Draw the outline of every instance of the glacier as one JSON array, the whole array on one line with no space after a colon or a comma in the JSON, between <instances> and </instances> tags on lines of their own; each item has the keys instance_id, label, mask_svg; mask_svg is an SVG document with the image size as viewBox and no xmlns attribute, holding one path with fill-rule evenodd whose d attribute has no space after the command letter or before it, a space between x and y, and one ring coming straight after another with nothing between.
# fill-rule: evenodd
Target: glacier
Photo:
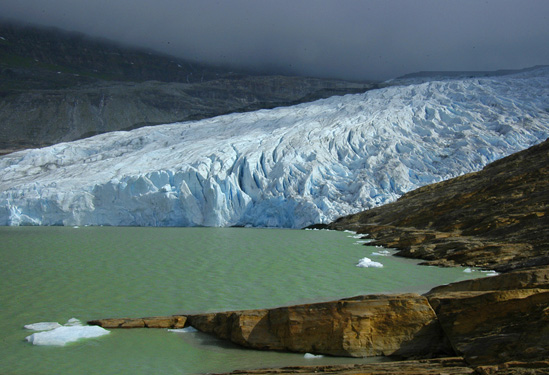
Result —
<instances>
[{"instance_id":1,"label":"glacier","mask_svg":"<svg viewBox=\"0 0 549 375\"><path fill-rule=\"evenodd\" d=\"M359 94L334 97L300 105L246 113L236 113L198 121L152 126L125 132L114 132L39 149L24 150L0 157L0 225L58 225L169 226L246 226L300 228L315 223L327 223L339 217L390 202L412 189L480 169L488 163L541 142L549 136L549 68L543 67L535 70L506 76L463 79L435 80L423 83L392 86Z\"/></svg>"}]
</instances>

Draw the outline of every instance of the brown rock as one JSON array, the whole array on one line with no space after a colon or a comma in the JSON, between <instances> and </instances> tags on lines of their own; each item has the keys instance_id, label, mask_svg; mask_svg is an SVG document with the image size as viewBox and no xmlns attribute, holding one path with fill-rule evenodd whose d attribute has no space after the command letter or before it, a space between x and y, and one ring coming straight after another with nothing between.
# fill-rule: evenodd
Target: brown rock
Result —
<instances>
[{"instance_id":1,"label":"brown rock","mask_svg":"<svg viewBox=\"0 0 549 375\"><path fill-rule=\"evenodd\" d=\"M545 289L549 289L549 265L535 268L515 271L495 276L461 281L446 285L438 286L429 291L426 295L433 295L439 293L445 293L463 291L482 291L501 290L524 289L540 288Z\"/></svg>"},{"instance_id":2,"label":"brown rock","mask_svg":"<svg viewBox=\"0 0 549 375\"><path fill-rule=\"evenodd\" d=\"M316 375L317 373L359 375L357 374L379 375L462 375L475 373L473 369L467 366L462 358L441 358L439 359L418 360L410 361L399 361L379 363L346 365L301 366L251 370L241 370L232 372L229 374L238 375L259 375L282 374L289 374Z\"/></svg>"},{"instance_id":3,"label":"brown rock","mask_svg":"<svg viewBox=\"0 0 549 375\"><path fill-rule=\"evenodd\" d=\"M549 289L517 289L515 290L480 291L473 292L467 291L431 294L429 299L446 334L456 352L464 356L468 363L475 365L495 364L512 361L534 361L549 358Z\"/></svg>"},{"instance_id":4,"label":"brown rock","mask_svg":"<svg viewBox=\"0 0 549 375\"><path fill-rule=\"evenodd\" d=\"M446 344L435 315L426 298L415 294L385 295L362 296L330 302L284 307L268 310L253 310L196 315L188 316L189 324L201 331L211 333L244 346L259 349L270 349L358 357L383 355L387 356L422 357L452 353L450 347Z\"/></svg>"},{"instance_id":5,"label":"brown rock","mask_svg":"<svg viewBox=\"0 0 549 375\"><path fill-rule=\"evenodd\" d=\"M522 362L518 361L515 361L493 366L480 366L475 369L478 374L483 375L536 375L549 374L549 361Z\"/></svg>"},{"instance_id":6,"label":"brown rock","mask_svg":"<svg viewBox=\"0 0 549 375\"><path fill-rule=\"evenodd\" d=\"M445 266L460 265L476 266L505 272L510 270L549 264L549 155L549 139L540 144L487 165L483 170L417 189L402 196L398 201L360 213L341 218L325 227L332 229L347 229L370 234L375 244L400 249L399 255L428 261L428 264Z\"/></svg>"},{"instance_id":7,"label":"brown rock","mask_svg":"<svg viewBox=\"0 0 549 375\"><path fill-rule=\"evenodd\" d=\"M187 320L186 316L178 315L162 317L132 318L117 318L93 320L87 323L91 325L97 325L106 328L171 328L175 329L180 328L184 328Z\"/></svg>"}]
</instances>

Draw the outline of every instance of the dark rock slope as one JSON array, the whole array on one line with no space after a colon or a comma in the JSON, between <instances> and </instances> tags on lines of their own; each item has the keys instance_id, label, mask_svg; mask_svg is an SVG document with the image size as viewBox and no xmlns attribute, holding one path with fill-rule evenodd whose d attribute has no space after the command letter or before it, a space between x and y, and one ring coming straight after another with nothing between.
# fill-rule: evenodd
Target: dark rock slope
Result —
<instances>
[{"instance_id":1,"label":"dark rock slope","mask_svg":"<svg viewBox=\"0 0 549 375\"><path fill-rule=\"evenodd\" d=\"M8 24L0 24L0 154L27 147L39 147L111 131L131 129L144 126L200 119L228 113L254 110L294 104L342 94L362 92L375 87L375 84L300 77L250 75L231 71L227 69L187 61L170 56L120 46L106 41L91 39L85 35L62 32L58 30L15 26Z\"/></svg>"},{"instance_id":2,"label":"dark rock slope","mask_svg":"<svg viewBox=\"0 0 549 375\"><path fill-rule=\"evenodd\" d=\"M479 172L464 175L450 180L420 188L404 195L396 202L342 218L327 226L332 229L350 229L374 238L376 244L399 249L398 255L426 260L426 264L448 266L458 265L477 266L502 272L532 266L549 264L549 140L540 144L492 163Z\"/></svg>"}]
</instances>

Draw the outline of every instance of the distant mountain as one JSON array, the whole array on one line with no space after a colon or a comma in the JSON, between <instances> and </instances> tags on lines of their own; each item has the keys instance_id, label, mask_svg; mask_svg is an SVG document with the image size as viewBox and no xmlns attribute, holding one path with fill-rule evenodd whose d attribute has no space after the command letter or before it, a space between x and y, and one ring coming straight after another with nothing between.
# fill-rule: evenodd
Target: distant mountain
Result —
<instances>
[{"instance_id":1,"label":"distant mountain","mask_svg":"<svg viewBox=\"0 0 549 375\"><path fill-rule=\"evenodd\" d=\"M229 115L198 121L141 128L128 132L114 132L38 150L21 151L0 157L0 225L86 225L195 226L262 226L299 228L315 223L327 223L339 217L393 201L405 193L419 187L480 169L488 163L541 142L549 136L549 114L547 107L549 67L528 72L498 77L437 81L414 85L388 87L359 94L331 98L284 108Z\"/></svg>"},{"instance_id":2,"label":"distant mountain","mask_svg":"<svg viewBox=\"0 0 549 375\"><path fill-rule=\"evenodd\" d=\"M82 34L70 33L50 28L25 27L3 22L0 26L0 153L20 148L44 146L110 131L136 128L141 126L200 119L223 114L294 104L331 96L362 92L378 86L372 83L361 83L301 77L263 76L235 72L225 68L196 63L154 52L121 46L109 41L94 39Z\"/></svg>"}]
</instances>

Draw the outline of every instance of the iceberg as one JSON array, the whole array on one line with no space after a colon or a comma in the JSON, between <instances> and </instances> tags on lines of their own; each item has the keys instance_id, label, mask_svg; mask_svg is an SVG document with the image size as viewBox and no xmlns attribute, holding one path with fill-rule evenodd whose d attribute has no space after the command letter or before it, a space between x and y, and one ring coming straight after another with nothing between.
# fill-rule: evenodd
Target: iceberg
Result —
<instances>
[{"instance_id":1,"label":"iceberg","mask_svg":"<svg viewBox=\"0 0 549 375\"><path fill-rule=\"evenodd\" d=\"M383 268L383 264L378 262L373 261L370 259L366 257L360 259L357 265L356 264L357 267L368 268Z\"/></svg>"},{"instance_id":2,"label":"iceberg","mask_svg":"<svg viewBox=\"0 0 549 375\"><path fill-rule=\"evenodd\" d=\"M315 359L322 358L325 356L321 355L317 355L310 353L305 353L304 356L305 359Z\"/></svg>"},{"instance_id":3,"label":"iceberg","mask_svg":"<svg viewBox=\"0 0 549 375\"><path fill-rule=\"evenodd\" d=\"M0 157L0 225L58 225L73 226L96 225L139 226L241 226L300 228L316 223L328 223L339 217L391 202L410 190L476 170L493 161L541 142L549 136L549 68L541 68L525 73L497 77L445 80L389 87L360 94L335 97L295 106L226 115L204 120L147 127L125 132L115 132L40 149L25 150Z\"/></svg>"},{"instance_id":4,"label":"iceberg","mask_svg":"<svg viewBox=\"0 0 549 375\"><path fill-rule=\"evenodd\" d=\"M38 322L40 323L36 323L25 325L24 328L29 330L38 331L43 331L52 330L56 328L62 327L62 325L57 322Z\"/></svg>"},{"instance_id":5,"label":"iceberg","mask_svg":"<svg viewBox=\"0 0 549 375\"><path fill-rule=\"evenodd\" d=\"M81 339L99 337L110 333L110 331L98 326L88 326L82 325L78 319L72 318L63 326L56 322L43 322L26 325L24 327L30 330L40 331L27 336L25 339L34 345L51 346L63 346L69 343L77 341Z\"/></svg>"}]
</instances>

